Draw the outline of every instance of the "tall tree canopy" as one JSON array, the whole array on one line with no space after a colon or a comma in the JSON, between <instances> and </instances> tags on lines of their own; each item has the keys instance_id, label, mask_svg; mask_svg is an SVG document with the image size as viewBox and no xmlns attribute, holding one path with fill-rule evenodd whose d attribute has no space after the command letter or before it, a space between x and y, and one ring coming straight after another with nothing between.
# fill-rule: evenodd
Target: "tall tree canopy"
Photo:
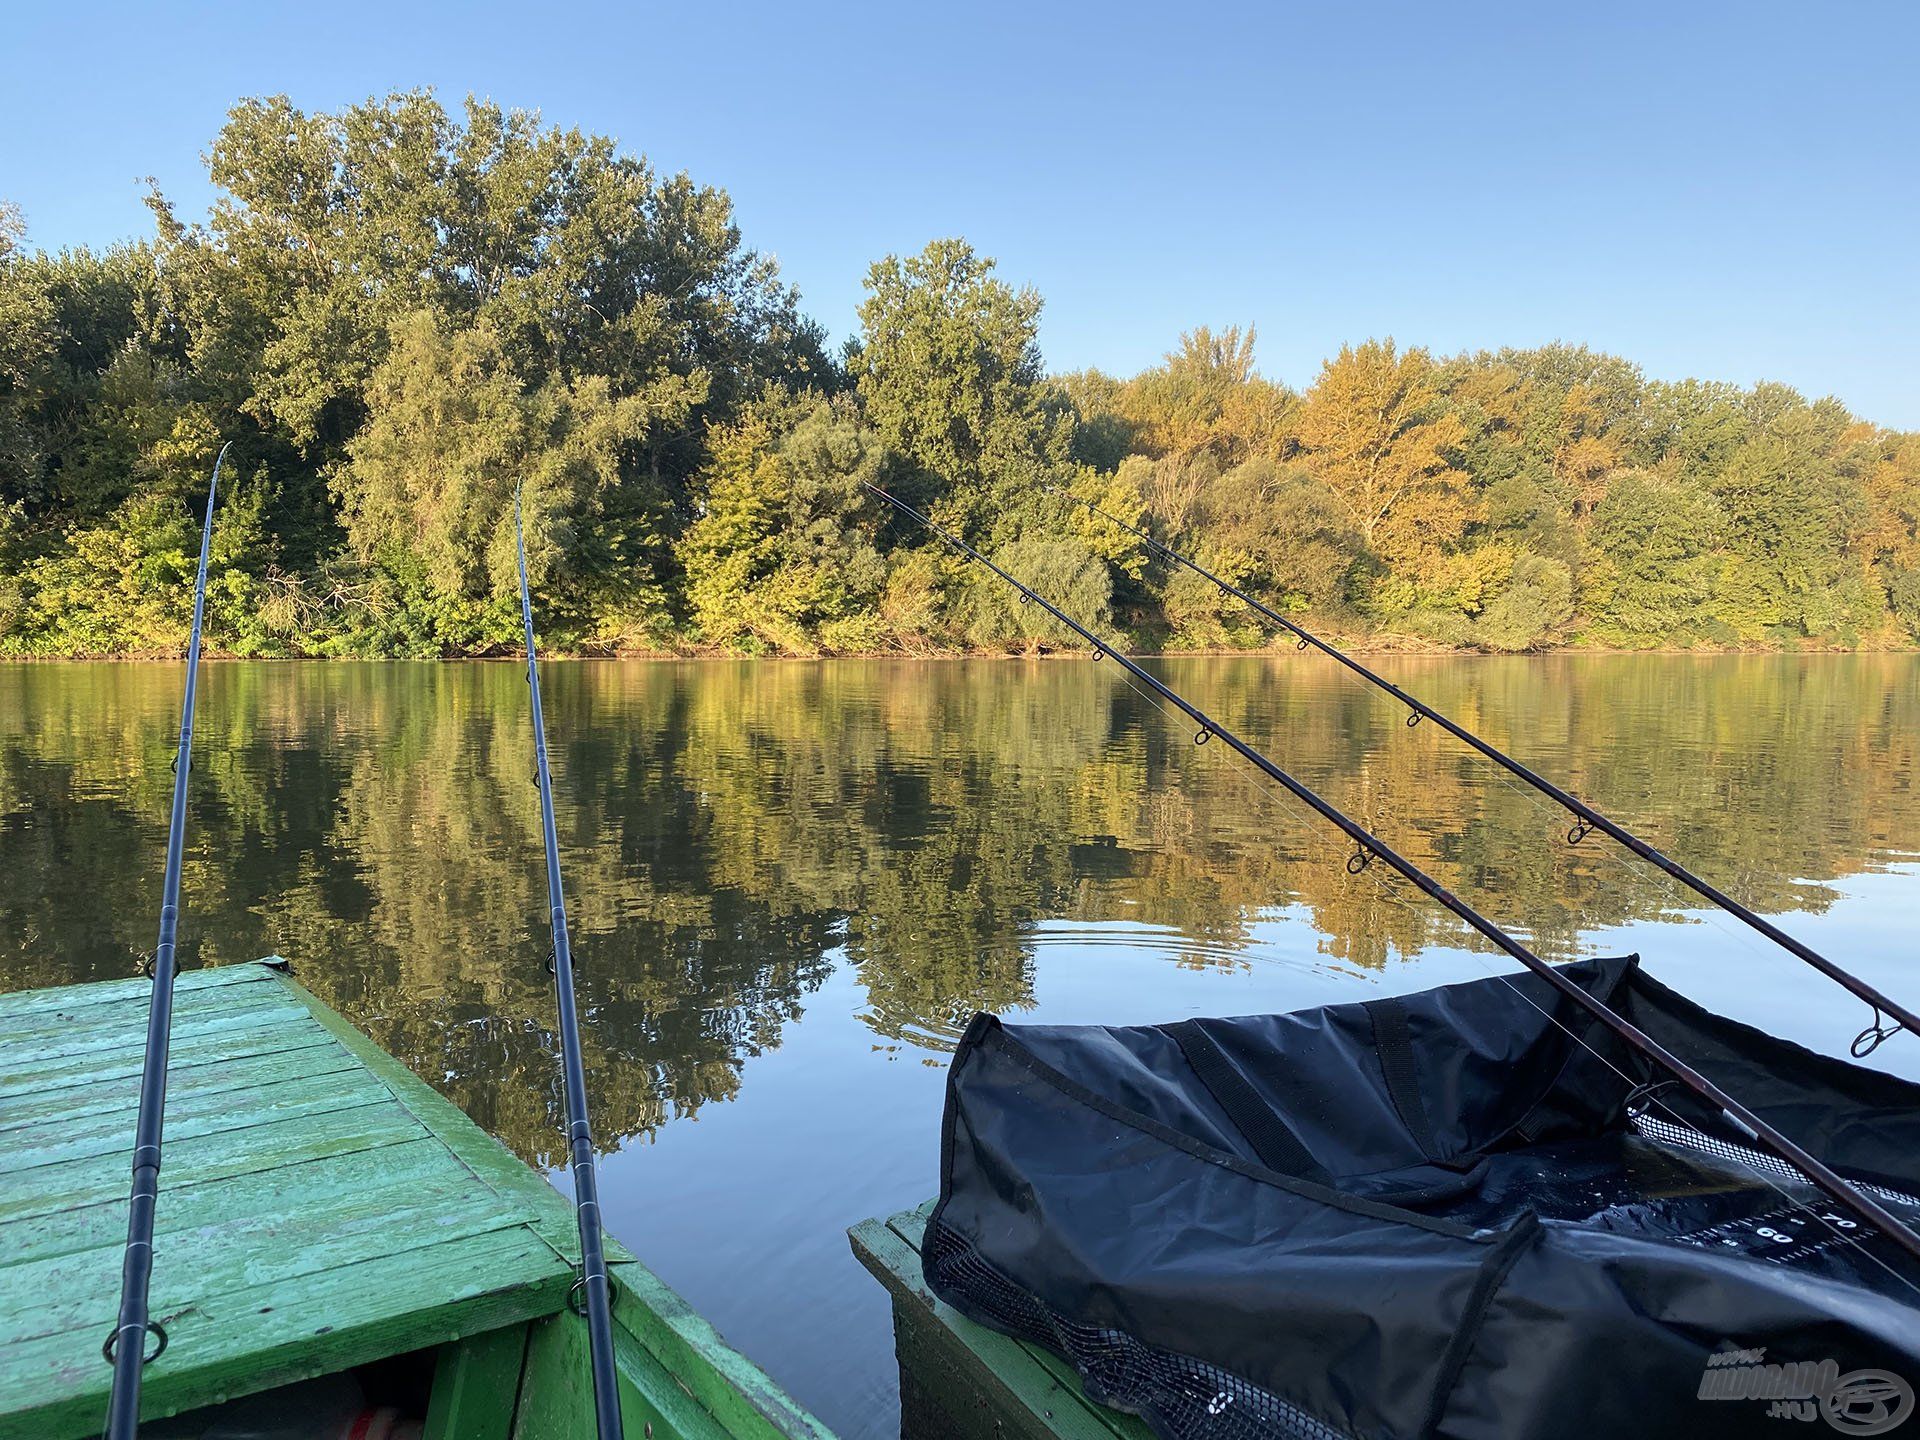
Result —
<instances>
[{"instance_id":1,"label":"tall tree canopy","mask_svg":"<svg viewBox=\"0 0 1920 1440\"><path fill-rule=\"evenodd\" d=\"M1061 635L871 498L868 483L912 497L1011 570L1148 645L1255 645L1268 638L1242 609L1062 498L1066 492L1146 525L1265 600L1353 638L1519 651L1555 645L1910 646L1920 640L1920 441L1783 386L1647 380L1630 361L1567 343L1440 356L1381 337L1343 346L1302 392L1260 374L1253 327L1197 325L1139 375L1047 374L1039 344L1042 301L957 237L873 264L842 366L771 259L746 244L725 191L655 169L613 141L473 98L455 108L416 90L317 113L272 96L238 103L207 153L218 197L205 217L184 218L156 192L150 240L50 254L33 249L18 210L0 199L0 654L124 654L177 650L206 470L223 439L235 442L215 540L210 643L234 654L464 654L515 644L512 496L525 495L531 575L554 648L791 651L1051 646Z\"/></svg>"},{"instance_id":2,"label":"tall tree canopy","mask_svg":"<svg viewBox=\"0 0 1920 1440\"><path fill-rule=\"evenodd\" d=\"M1072 438L1072 412L1046 382L1037 338L1041 299L1030 288L1016 291L993 276L994 261L980 256L962 239L937 240L905 260L890 255L870 268L859 313L863 335L848 364L870 424L921 471L927 483L920 493L940 499L965 527L988 525L998 538L1013 539L1005 518L1031 509L1032 492L1066 461Z\"/></svg>"},{"instance_id":3,"label":"tall tree canopy","mask_svg":"<svg viewBox=\"0 0 1920 1440\"><path fill-rule=\"evenodd\" d=\"M1345 347L1326 364L1302 406L1298 420L1298 435L1306 466L1335 497L1365 544L1389 563L1415 563L1431 558L1459 540L1474 512L1467 474L1455 467L1452 458L1466 435L1461 420L1444 407L1433 362L1422 349L1400 350L1390 340Z\"/></svg>"}]
</instances>

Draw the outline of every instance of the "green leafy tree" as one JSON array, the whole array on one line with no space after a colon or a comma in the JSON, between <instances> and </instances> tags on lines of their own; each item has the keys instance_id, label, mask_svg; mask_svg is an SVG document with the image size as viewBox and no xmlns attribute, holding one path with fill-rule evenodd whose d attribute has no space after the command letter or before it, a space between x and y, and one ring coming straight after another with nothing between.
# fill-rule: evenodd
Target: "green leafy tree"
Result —
<instances>
[{"instance_id":1,"label":"green leafy tree","mask_svg":"<svg viewBox=\"0 0 1920 1440\"><path fill-rule=\"evenodd\" d=\"M20 251L26 229L18 206L0 200L0 504L20 504L40 490L44 460L42 445L44 434L35 412L42 371L54 353L57 322L53 304L36 269Z\"/></svg>"},{"instance_id":2,"label":"green leafy tree","mask_svg":"<svg viewBox=\"0 0 1920 1440\"><path fill-rule=\"evenodd\" d=\"M866 483L887 484L894 461L850 405L772 390L715 438L705 489L705 511L680 544L688 600L703 640L727 646L771 646L794 652L871 648L883 638L877 603L887 578L887 563L873 542L877 525Z\"/></svg>"},{"instance_id":3,"label":"green leafy tree","mask_svg":"<svg viewBox=\"0 0 1920 1440\"><path fill-rule=\"evenodd\" d=\"M1331 491L1303 467L1256 457L1206 481L1169 538L1215 574L1282 610L1335 614L1346 607L1348 578L1362 553L1359 539ZM1182 566L1165 570L1156 598L1174 642L1212 648L1253 644L1268 634L1246 608ZM1163 475L1169 462L1138 463L1136 474Z\"/></svg>"},{"instance_id":4,"label":"green leafy tree","mask_svg":"<svg viewBox=\"0 0 1920 1440\"><path fill-rule=\"evenodd\" d=\"M1225 466L1255 456L1278 457L1284 445L1285 427L1296 397L1259 376L1254 366L1255 329L1230 326L1218 333L1203 325L1181 335L1179 347L1165 356L1162 365L1129 381L1118 398L1120 410L1132 427L1136 449L1148 456L1181 458L1205 451Z\"/></svg>"},{"instance_id":5,"label":"green leafy tree","mask_svg":"<svg viewBox=\"0 0 1920 1440\"><path fill-rule=\"evenodd\" d=\"M1811 405L1785 386L1762 385L1747 399L1752 430L1710 482L1726 518L1725 544L1739 563L1730 572L1755 599L1720 617L1751 639L1780 624L1812 636L1842 628L1849 620L1839 586L1850 577L1846 554L1849 542L1866 524L1867 501L1861 483L1864 458L1845 445L1851 418L1835 401Z\"/></svg>"},{"instance_id":6,"label":"green leafy tree","mask_svg":"<svg viewBox=\"0 0 1920 1440\"><path fill-rule=\"evenodd\" d=\"M1675 478L1646 471L1626 471L1617 476L1595 514L1592 541L1596 556L1581 597L1599 633L1627 644L1647 645L1684 638L1702 625L1721 570L1717 549L1726 523L1720 506L1712 496Z\"/></svg>"},{"instance_id":7,"label":"green leafy tree","mask_svg":"<svg viewBox=\"0 0 1920 1440\"><path fill-rule=\"evenodd\" d=\"M871 267L857 333L836 365L772 261L745 245L726 194L532 112L412 90L321 113L269 96L236 104L208 151L215 205L195 221L152 193L153 240L50 255L27 247L19 210L0 202L0 650L41 654L162 652L185 633L170 599L213 449L233 441L213 644L246 654L480 653L515 642L508 497L527 485L530 557L550 644L596 651L700 645L803 651L1052 646L1064 637L859 487L873 477L1143 643L1239 647L1271 639L1241 608L1055 492L1063 489L1164 536L1249 592L1337 627L1503 651L1573 642L1819 648L1920 642L1920 442L1778 385L1648 380L1628 361L1567 342L1438 358L1382 340L1342 348L1302 395L1258 373L1253 329L1196 327L1143 373L1046 375L1038 347L1039 296L998 279L993 261L953 238Z\"/></svg>"},{"instance_id":8,"label":"green leafy tree","mask_svg":"<svg viewBox=\"0 0 1920 1440\"><path fill-rule=\"evenodd\" d=\"M1098 472L1114 471L1127 459L1135 443L1135 427L1120 411L1125 385L1115 377L1094 368L1053 377L1074 417L1070 457L1078 464Z\"/></svg>"},{"instance_id":9,"label":"green leafy tree","mask_svg":"<svg viewBox=\"0 0 1920 1440\"><path fill-rule=\"evenodd\" d=\"M335 480L343 522L359 558L420 579L430 611L430 630L447 650L513 642L517 624L517 573L513 504L516 488L524 488L529 580L549 593L579 635L602 636L608 627L646 627L661 620L658 586L647 585L645 503L623 490L619 456L655 424L681 424L703 390L696 377L667 377L644 393L616 397L604 376L528 385L516 371L497 332L484 321L450 334L424 311L401 321L367 387L368 419L351 443Z\"/></svg>"},{"instance_id":10,"label":"green leafy tree","mask_svg":"<svg viewBox=\"0 0 1920 1440\"><path fill-rule=\"evenodd\" d=\"M79 656L154 655L183 651L189 635L201 532L199 511L159 489L130 496L98 523L71 532L63 549L35 561L24 570L21 612L4 648L15 653ZM206 623L209 646L242 655L273 653L272 638L259 622L262 495L260 489L230 474L230 489L222 498L210 546Z\"/></svg>"},{"instance_id":11,"label":"green leafy tree","mask_svg":"<svg viewBox=\"0 0 1920 1440\"><path fill-rule=\"evenodd\" d=\"M1883 432L1874 436L1872 462L1863 481L1868 509L1862 542L1874 574L1885 591L1893 616L1909 635L1920 640L1920 435L1901 435Z\"/></svg>"},{"instance_id":12,"label":"green leafy tree","mask_svg":"<svg viewBox=\"0 0 1920 1440\"><path fill-rule=\"evenodd\" d=\"M772 378L835 379L816 326L805 320L772 262L744 246L726 194L681 176L663 177L607 139L544 125L536 114L472 100L452 115L428 92L409 92L327 113L302 112L283 96L244 101L234 109L208 157L221 195L205 224L185 224L155 195L161 299L181 352L224 431L255 426L276 480L269 518L281 565L342 600L342 624L376 647L390 643L390 626L359 601L400 588L418 602L446 596L446 565L388 576L371 590L336 577L338 559L365 550L343 532L341 473L377 402L371 390L395 340L422 313L449 336L477 327L529 395L606 396L595 408L625 413L634 399L660 422L622 428L609 458L619 478L600 508L570 511L570 528L552 534L581 593L565 596L582 637L609 644L655 626L661 606L653 565L685 515L691 477L705 463L707 427ZM447 643L483 643L489 629L468 615L443 630ZM441 643L409 623L409 648Z\"/></svg>"},{"instance_id":13,"label":"green leafy tree","mask_svg":"<svg viewBox=\"0 0 1920 1440\"><path fill-rule=\"evenodd\" d=\"M1045 384L1037 336L1041 299L1030 289L1015 290L993 276L994 264L960 239L944 239L905 259L891 255L870 268L860 309L861 343L848 365L867 417L884 441L909 458L923 473L922 498L936 499L963 528L1005 541L1041 507L1036 490L1069 460L1073 415L1057 390Z\"/></svg>"},{"instance_id":14,"label":"green leafy tree","mask_svg":"<svg viewBox=\"0 0 1920 1440\"><path fill-rule=\"evenodd\" d=\"M1060 537L1016 540L989 555L996 565L1098 634L1110 623L1111 575L1106 563L1085 543ZM955 611L962 636L976 646L1027 649L1085 646L1084 640L1052 617L1038 604L1021 601L1020 592L977 566L970 566L961 584Z\"/></svg>"},{"instance_id":15,"label":"green leafy tree","mask_svg":"<svg viewBox=\"0 0 1920 1440\"><path fill-rule=\"evenodd\" d=\"M1475 623L1475 640L1486 648L1502 651L1519 651L1539 648L1562 633L1574 612L1574 585L1571 569L1564 563L1551 557L1524 553L1515 556L1508 584L1482 610Z\"/></svg>"}]
</instances>

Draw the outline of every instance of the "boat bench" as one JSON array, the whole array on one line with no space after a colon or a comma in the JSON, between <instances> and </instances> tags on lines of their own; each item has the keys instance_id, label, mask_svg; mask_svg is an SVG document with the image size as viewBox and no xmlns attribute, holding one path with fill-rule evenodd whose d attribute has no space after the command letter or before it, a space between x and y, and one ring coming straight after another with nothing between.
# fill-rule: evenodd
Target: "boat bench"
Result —
<instances>
[{"instance_id":1,"label":"boat bench","mask_svg":"<svg viewBox=\"0 0 1920 1440\"><path fill-rule=\"evenodd\" d=\"M967 1319L928 1290L923 1279L920 1249L932 1200L886 1219L867 1219L848 1232L853 1252L891 1294L900 1377L903 1440L951 1436L963 1440L1153 1440L1142 1420L1102 1406L1087 1397L1073 1366L1040 1346L1006 1336Z\"/></svg>"}]
</instances>

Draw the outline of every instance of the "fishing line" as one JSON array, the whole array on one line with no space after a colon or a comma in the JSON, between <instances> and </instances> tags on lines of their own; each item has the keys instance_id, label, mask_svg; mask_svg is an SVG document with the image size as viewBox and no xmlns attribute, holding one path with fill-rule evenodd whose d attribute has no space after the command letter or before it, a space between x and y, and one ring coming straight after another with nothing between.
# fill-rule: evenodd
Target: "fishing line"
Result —
<instances>
[{"instance_id":1,"label":"fishing line","mask_svg":"<svg viewBox=\"0 0 1920 1440\"><path fill-rule=\"evenodd\" d=\"M1408 707L1407 727L1429 719L1463 743L1558 804L1576 823L1565 833L1568 845L1576 845L1596 830L1615 840L1618 844L1847 989L1873 1011L1873 1021L1857 1035L1851 1048L1855 1058L1864 1058L1889 1036L1904 1029L1920 1039L1920 1016L1778 927L1561 787L1553 783L1342 651L1150 534L1062 488L1043 484L1040 488L1079 506L1140 540L1153 553L1196 574L1296 638L1298 649L1314 648Z\"/></svg>"},{"instance_id":2,"label":"fishing line","mask_svg":"<svg viewBox=\"0 0 1920 1440\"><path fill-rule=\"evenodd\" d=\"M1632 1049L1669 1072L1675 1080L1714 1108L1735 1131L1778 1155L1843 1206L1883 1233L1910 1256L1920 1260L1920 1238L1866 1194L1722 1089L1459 898L1380 839L1101 638L966 543L877 485L862 481L863 486L976 563L980 563L1094 647L1161 694L1200 727L1193 738L1198 746L1216 737L1349 837L1357 848L1347 867L1353 874L1380 860L1613 1032Z\"/></svg>"},{"instance_id":3,"label":"fishing line","mask_svg":"<svg viewBox=\"0 0 1920 1440\"><path fill-rule=\"evenodd\" d=\"M1499 980L1513 993L1579 1047L1601 1063L1628 1087L1630 1095L1644 1087L1587 1039L1538 1002L1520 986L1516 975L1496 968L1494 958L1469 946L1460 948L1493 979ZM1791 1208L1804 1212L1842 1242L1853 1246L1860 1255L1920 1297L1920 1284L1899 1272L1866 1247L1866 1235L1844 1229L1786 1190L1765 1168L1742 1156L1744 1166ZM1725 1146L1700 1132L1659 1099L1657 1088L1644 1095L1642 1103L1647 1112L1657 1108L1665 1112L1667 1123L1690 1135L1701 1135L1702 1140ZM1373 873L1369 867L1361 874L1370 877L1377 896L1412 915L1417 913L1407 899L1396 890L1387 876ZM1811 1186L1812 1182L1798 1167L1788 1166L1789 1172ZM1643 1133L1643 1137L1657 1143L1669 1143ZM1862 1186L1886 1195L1884 1187ZM1773 1159L1759 1154L1755 1158Z\"/></svg>"},{"instance_id":4,"label":"fishing line","mask_svg":"<svg viewBox=\"0 0 1920 1440\"><path fill-rule=\"evenodd\" d=\"M1867 1247L1868 1234L1846 1230L1790 1192L1754 1159L1772 1159L1751 1151L1753 1159L1740 1155L1741 1164L1790 1209L1802 1213L1840 1242L1852 1246L1856 1253L1920 1297L1920 1284L1899 1272ZM1492 979L1498 980L1574 1044L1600 1062L1626 1086L1630 1095L1644 1087L1576 1030L1540 1004L1518 984L1518 976L1496 968L1496 960L1474 944L1469 931L1469 943L1458 946ZM1387 876L1369 864L1347 871L1354 879L1370 883L1373 897L1409 917L1411 930L1420 931L1429 913L1416 907ZM1689 1135L1701 1133L1662 1101L1654 1091L1643 1097L1644 1111L1662 1110L1667 1124ZM1215 774L1229 777L1246 788L1261 809L1272 809L1273 791L1254 786L1249 775L1237 769L1215 770ZM1159 697L1133 683L1123 670L1127 686L1170 721L1176 715ZM1786 1165L1787 1173L1812 1186L1813 1182L1798 1167ZM1660 1137L1640 1132L1649 1142L1674 1147ZM1709 1144L1726 1145L1701 1134ZM1882 1187L1866 1187L1890 1196Z\"/></svg>"}]
</instances>

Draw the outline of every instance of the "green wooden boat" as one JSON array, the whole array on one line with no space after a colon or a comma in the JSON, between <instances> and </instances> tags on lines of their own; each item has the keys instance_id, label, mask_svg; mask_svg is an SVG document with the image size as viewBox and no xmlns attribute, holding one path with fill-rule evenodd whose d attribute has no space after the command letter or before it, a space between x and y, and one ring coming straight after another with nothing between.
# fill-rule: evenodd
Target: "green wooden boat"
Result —
<instances>
[{"instance_id":1,"label":"green wooden boat","mask_svg":"<svg viewBox=\"0 0 1920 1440\"><path fill-rule=\"evenodd\" d=\"M904 1440L1153 1440L1145 1422L1091 1401L1072 1365L1041 1347L986 1328L963 1316L927 1289L922 1274L920 1250L932 1199L916 1209L859 1223L848 1234L854 1253L892 1297Z\"/></svg>"},{"instance_id":2,"label":"green wooden boat","mask_svg":"<svg viewBox=\"0 0 1920 1440\"><path fill-rule=\"evenodd\" d=\"M327 1376L352 1375L373 1407L412 1413L399 1433L445 1440L570 1440L595 1433L585 1322L569 1307L578 1242L573 1206L529 1168L270 961L181 974L178 978L152 1298L166 1345L144 1370L141 1422L182 1415L160 1428L167 1436L203 1434L213 1406ZM127 1176L151 982L140 978L0 996L0 1440L66 1440L100 1433L111 1372L101 1348L114 1323L127 1209ZM827 1437L828 1433L631 1255L610 1246L620 1392L627 1435L695 1440ZM284 1391L289 1410L311 1402Z\"/></svg>"}]
</instances>

